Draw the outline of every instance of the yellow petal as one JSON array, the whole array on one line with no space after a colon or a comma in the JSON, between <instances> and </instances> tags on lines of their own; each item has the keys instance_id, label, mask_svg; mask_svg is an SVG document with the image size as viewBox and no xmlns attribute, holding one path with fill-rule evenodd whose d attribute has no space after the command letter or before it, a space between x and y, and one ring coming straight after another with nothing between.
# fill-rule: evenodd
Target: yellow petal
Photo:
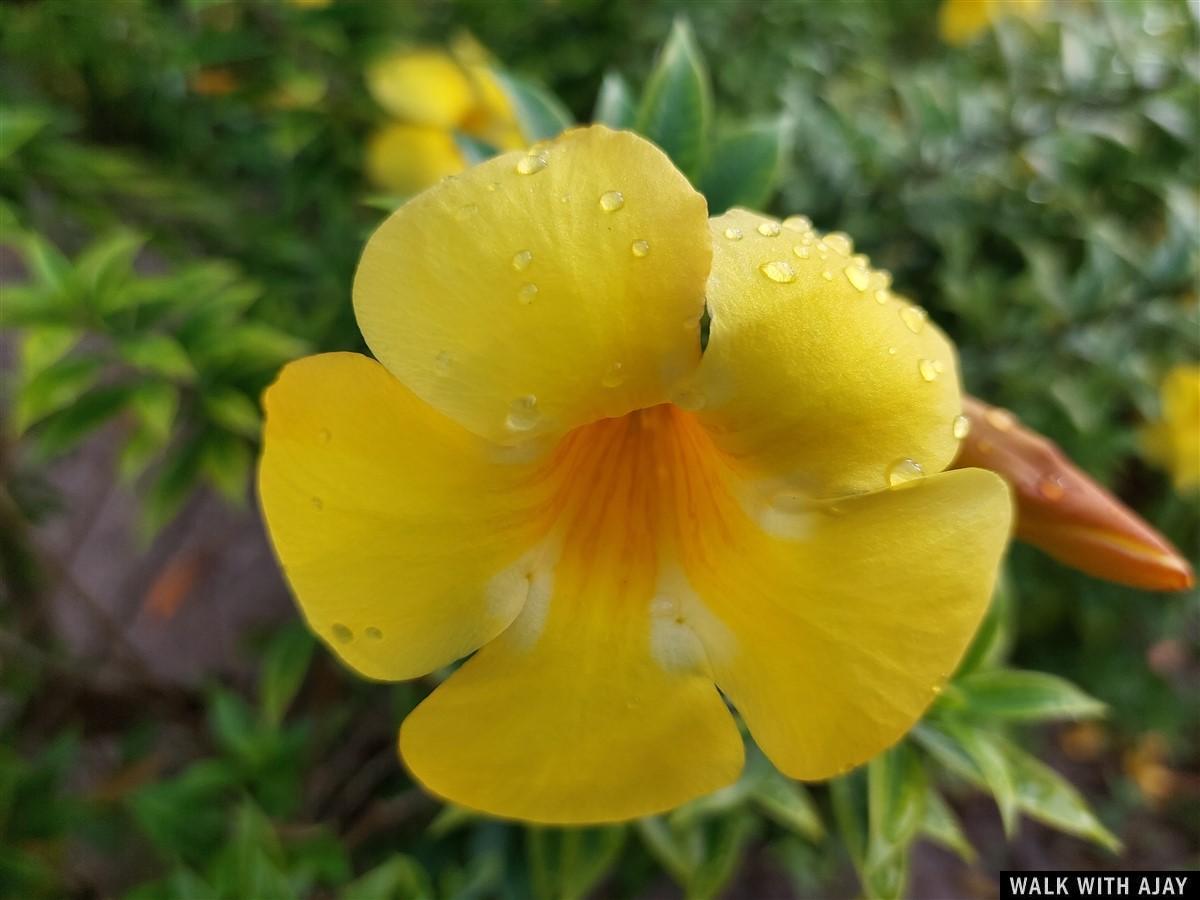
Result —
<instances>
[{"instance_id":1,"label":"yellow petal","mask_svg":"<svg viewBox=\"0 0 1200 900\"><path fill-rule=\"evenodd\" d=\"M1167 469L1172 475L1176 488L1181 491L1200 485L1200 365L1177 365L1165 376L1160 389L1161 419L1142 431L1143 450L1148 458Z\"/></svg>"},{"instance_id":2,"label":"yellow petal","mask_svg":"<svg viewBox=\"0 0 1200 900\"><path fill-rule=\"evenodd\" d=\"M526 144L518 124L513 106L496 75L487 65L469 63L466 67L476 91L476 104L459 126L462 130L501 150L522 149Z\"/></svg>"},{"instance_id":3,"label":"yellow petal","mask_svg":"<svg viewBox=\"0 0 1200 900\"><path fill-rule=\"evenodd\" d=\"M448 129L457 125L474 105L475 95L467 73L449 54L434 49L400 51L384 56L370 65L366 72L367 86L375 100L390 114L409 123L440 127Z\"/></svg>"},{"instance_id":4,"label":"yellow petal","mask_svg":"<svg viewBox=\"0 0 1200 900\"><path fill-rule=\"evenodd\" d=\"M499 156L419 195L391 216L370 238L354 282L354 305L361 329L376 358L420 397L475 433L509 445L663 401L673 383L694 367L699 354L697 331L711 254L705 203L659 149L633 134L596 126L572 131L530 153ZM447 351L455 357L448 372L435 361Z\"/></svg>"},{"instance_id":5,"label":"yellow petal","mask_svg":"<svg viewBox=\"0 0 1200 900\"><path fill-rule=\"evenodd\" d=\"M793 219L783 225L742 210L734 210L712 221L714 256L707 297L712 320L709 342L695 379L678 401L694 408L720 448L733 457L743 472L818 498L882 489L912 460L927 474L945 469L957 450L954 421L962 411L955 350L939 329L926 321L923 311L887 290L887 275L869 270L842 234L821 237Z\"/></svg>"},{"instance_id":6,"label":"yellow petal","mask_svg":"<svg viewBox=\"0 0 1200 900\"><path fill-rule=\"evenodd\" d=\"M959 45L968 43L987 29L990 25L994 14L992 0L943 0L938 12L938 28L940 36L948 43Z\"/></svg>"},{"instance_id":7,"label":"yellow petal","mask_svg":"<svg viewBox=\"0 0 1200 900\"><path fill-rule=\"evenodd\" d=\"M587 543L574 542L544 581L536 578L528 606L508 631L475 655L406 719L400 733L400 752L415 776L428 790L455 803L493 815L551 824L578 824L617 821L658 813L736 781L743 762L742 739L698 652L694 658L666 668L653 652L649 585L636 576L631 584L620 566L602 566L589 556Z\"/></svg>"},{"instance_id":8,"label":"yellow petal","mask_svg":"<svg viewBox=\"0 0 1200 900\"><path fill-rule=\"evenodd\" d=\"M392 123L377 130L369 139L366 149L366 169L369 180L381 188L405 195L416 193L443 178L463 171L465 161L450 132L440 128L398 123Z\"/></svg>"},{"instance_id":9,"label":"yellow petal","mask_svg":"<svg viewBox=\"0 0 1200 900\"><path fill-rule=\"evenodd\" d=\"M705 531L688 548L685 567L692 586L712 615L693 619L720 687L741 713L757 743L781 771L794 778L821 779L842 773L892 745L916 722L954 670L987 607L1012 517L1007 490L998 475L968 468L914 481L902 487L794 512L788 536L769 535L744 517L725 512L722 529Z\"/></svg>"},{"instance_id":10,"label":"yellow petal","mask_svg":"<svg viewBox=\"0 0 1200 900\"><path fill-rule=\"evenodd\" d=\"M424 405L373 360L349 352L309 357L287 365L265 395L266 422L259 474L260 501L274 548L310 627L349 665L370 678L399 679L423 675L478 648L505 628L519 612L528 589L522 556L536 541L538 493L526 466L496 461L494 449Z\"/></svg>"}]
</instances>

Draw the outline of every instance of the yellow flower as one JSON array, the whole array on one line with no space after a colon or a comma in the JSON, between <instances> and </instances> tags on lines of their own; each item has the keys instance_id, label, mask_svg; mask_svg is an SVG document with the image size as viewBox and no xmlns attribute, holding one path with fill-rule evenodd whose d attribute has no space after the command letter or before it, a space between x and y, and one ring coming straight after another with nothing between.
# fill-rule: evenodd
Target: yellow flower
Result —
<instances>
[{"instance_id":1,"label":"yellow flower","mask_svg":"<svg viewBox=\"0 0 1200 900\"><path fill-rule=\"evenodd\" d=\"M367 176L380 187L403 193L413 193L445 175L460 172L466 167L466 160L454 140L454 131L462 132L503 150L523 148L525 142L516 120L515 111L493 71L485 50L467 36L458 37L452 46L452 53L429 49L405 50L388 55L374 62L366 72L367 85L376 102L396 120L375 133L367 145Z\"/></svg>"},{"instance_id":2,"label":"yellow flower","mask_svg":"<svg viewBox=\"0 0 1200 900\"><path fill-rule=\"evenodd\" d=\"M324 354L292 363L268 391L259 494L275 549L311 628L353 669L376 680L419 677L475 653L410 715L400 731L400 753L418 780L437 796L495 815L547 823L609 822L659 812L735 781L743 761L743 743L724 698L736 705L755 740L782 771L802 780L832 777L878 754L911 728L953 671L988 603L1012 514L1002 479L978 468L943 472L958 450L961 398L954 349L918 308L896 296L842 235L818 236L800 216L781 223L740 209L709 221L705 202L658 148L634 135L597 126L568 132L552 143L490 160L417 196L384 222L367 244L353 287L357 322L379 362L351 353ZM698 328L707 302L712 327L702 355Z\"/></svg>"},{"instance_id":3,"label":"yellow flower","mask_svg":"<svg viewBox=\"0 0 1200 900\"><path fill-rule=\"evenodd\" d=\"M1040 12L1044 0L943 0L938 13L938 28L942 39L951 44L962 45L972 41L1005 15L1012 15L1031 20Z\"/></svg>"},{"instance_id":4,"label":"yellow flower","mask_svg":"<svg viewBox=\"0 0 1200 900\"><path fill-rule=\"evenodd\" d=\"M1145 455L1170 473L1176 488L1181 491L1193 489L1200 485L1200 365L1178 365L1165 376L1160 389L1161 419L1142 430L1142 444Z\"/></svg>"}]
</instances>

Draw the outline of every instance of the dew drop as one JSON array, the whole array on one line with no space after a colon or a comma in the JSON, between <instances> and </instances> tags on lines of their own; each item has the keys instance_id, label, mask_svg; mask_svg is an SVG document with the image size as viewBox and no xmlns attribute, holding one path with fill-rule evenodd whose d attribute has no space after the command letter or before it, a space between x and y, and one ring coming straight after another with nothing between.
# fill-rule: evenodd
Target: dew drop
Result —
<instances>
[{"instance_id":1,"label":"dew drop","mask_svg":"<svg viewBox=\"0 0 1200 900\"><path fill-rule=\"evenodd\" d=\"M1056 502L1062 499L1066 493L1066 489L1059 477L1055 476L1045 476L1038 482L1038 490L1042 497L1051 502Z\"/></svg>"},{"instance_id":2,"label":"dew drop","mask_svg":"<svg viewBox=\"0 0 1200 900\"><path fill-rule=\"evenodd\" d=\"M1016 417L1010 412L1000 408L990 408L985 413L985 419L987 423L997 430L1002 432L1006 432L1012 429L1016 423Z\"/></svg>"},{"instance_id":3,"label":"dew drop","mask_svg":"<svg viewBox=\"0 0 1200 900\"><path fill-rule=\"evenodd\" d=\"M891 293L885 288L875 291L874 297L877 303L881 305L886 304L892 297Z\"/></svg>"},{"instance_id":4,"label":"dew drop","mask_svg":"<svg viewBox=\"0 0 1200 900\"><path fill-rule=\"evenodd\" d=\"M888 350L889 355L896 355L898 351L897 347L891 346Z\"/></svg>"},{"instance_id":5,"label":"dew drop","mask_svg":"<svg viewBox=\"0 0 1200 900\"><path fill-rule=\"evenodd\" d=\"M782 226L787 229L799 232L809 232L812 228L812 222L808 217L801 215L793 215L783 219Z\"/></svg>"},{"instance_id":6,"label":"dew drop","mask_svg":"<svg viewBox=\"0 0 1200 900\"><path fill-rule=\"evenodd\" d=\"M625 374L623 370L623 364L620 362L614 362L607 370L601 380L602 387L615 388L622 384L625 380Z\"/></svg>"},{"instance_id":7,"label":"dew drop","mask_svg":"<svg viewBox=\"0 0 1200 900\"><path fill-rule=\"evenodd\" d=\"M824 243L842 257L849 257L853 252L853 245L849 236L841 232L832 232L825 235L823 239Z\"/></svg>"},{"instance_id":8,"label":"dew drop","mask_svg":"<svg viewBox=\"0 0 1200 900\"><path fill-rule=\"evenodd\" d=\"M917 306L906 305L901 308L899 314L906 327L914 334L918 334L923 330L927 317L925 310Z\"/></svg>"},{"instance_id":9,"label":"dew drop","mask_svg":"<svg viewBox=\"0 0 1200 900\"><path fill-rule=\"evenodd\" d=\"M516 167L516 173L523 175L532 175L545 169L548 163L547 157L541 153L532 152L518 160Z\"/></svg>"},{"instance_id":10,"label":"dew drop","mask_svg":"<svg viewBox=\"0 0 1200 900\"><path fill-rule=\"evenodd\" d=\"M318 511L322 510L324 506L323 500L319 497L313 496L311 499L311 504L314 509Z\"/></svg>"},{"instance_id":11,"label":"dew drop","mask_svg":"<svg viewBox=\"0 0 1200 900\"><path fill-rule=\"evenodd\" d=\"M382 632L378 627L370 626L363 631L366 638L373 640L381 640L383 636Z\"/></svg>"},{"instance_id":12,"label":"dew drop","mask_svg":"<svg viewBox=\"0 0 1200 900\"><path fill-rule=\"evenodd\" d=\"M638 258L643 258L647 256L650 251L650 245L648 241L639 239L632 242L631 247L632 255Z\"/></svg>"},{"instance_id":13,"label":"dew drop","mask_svg":"<svg viewBox=\"0 0 1200 900\"><path fill-rule=\"evenodd\" d=\"M731 241L738 241L742 239L744 235L742 228L730 226L724 230L724 237Z\"/></svg>"},{"instance_id":14,"label":"dew drop","mask_svg":"<svg viewBox=\"0 0 1200 900\"><path fill-rule=\"evenodd\" d=\"M486 190L489 192L496 192L499 187L499 182L490 182L487 186Z\"/></svg>"},{"instance_id":15,"label":"dew drop","mask_svg":"<svg viewBox=\"0 0 1200 900\"><path fill-rule=\"evenodd\" d=\"M800 234L800 242L805 245L810 245L814 243L815 239L814 234L810 231Z\"/></svg>"},{"instance_id":16,"label":"dew drop","mask_svg":"<svg viewBox=\"0 0 1200 900\"><path fill-rule=\"evenodd\" d=\"M332 438L332 434L329 428L321 428L318 433L318 438L321 443L329 443Z\"/></svg>"},{"instance_id":17,"label":"dew drop","mask_svg":"<svg viewBox=\"0 0 1200 900\"><path fill-rule=\"evenodd\" d=\"M623 194L619 191L614 190L603 193L600 198L599 202L602 209L607 212L614 212L621 209L624 205L625 201Z\"/></svg>"},{"instance_id":18,"label":"dew drop","mask_svg":"<svg viewBox=\"0 0 1200 900\"><path fill-rule=\"evenodd\" d=\"M537 285L531 282L523 284L518 290L517 295L518 302L524 305L528 305L532 303L539 291Z\"/></svg>"},{"instance_id":19,"label":"dew drop","mask_svg":"<svg viewBox=\"0 0 1200 900\"><path fill-rule=\"evenodd\" d=\"M434 363L436 372L441 375L447 374L450 370L453 361L450 353L446 351L441 351L436 355Z\"/></svg>"},{"instance_id":20,"label":"dew drop","mask_svg":"<svg viewBox=\"0 0 1200 900\"><path fill-rule=\"evenodd\" d=\"M353 633L349 627L342 623L332 624L331 631L332 636L340 643L349 643L353 638Z\"/></svg>"},{"instance_id":21,"label":"dew drop","mask_svg":"<svg viewBox=\"0 0 1200 900\"><path fill-rule=\"evenodd\" d=\"M887 471L887 477L889 484L894 488L911 482L922 477L924 473L921 465L910 458L903 458L892 464Z\"/></svg>"},{"instance_id":22,"label":"dew drop","mask_svg":"<svg viewBox=\"0 0 1200 900\"><path fill-rule=\"evenodd\" d=\"M518 252L512 257L512 268L517 271L522 271L529 267L533 260L533 255L531 251L526 249Z\"/></svg>"},{"instance_id":23,"label":"dew drop","mask_svg":"<svg viewBox=\"0 0 1200 900\"><path fill-rule=\"evenodd\" d=\"M953 420L952 429L953 436L960 441L965 438L970 434L971 424L970 419L963 415L959 415Z\"/></svg>"},{"instance_id":24,"label":"dew drop","mask_svg":"<svg viewBox=\"0 0 1200 900\"><path fill-rule=\"evenodd\" d=\"M926 359L921 359L918 363L918 370L922 379L927 382L932 382L936 380L938 376L938 370L933 360Z\"/></svg>"},{"instance_id":25,"label":"dew drop","mask_svg":"<svg viewBox=\"0 0 1200 900\"><path fill-rule=\"evenodd\" d=\"M466 204L459 208L457 212L457 219L464 221L470 219L478 213L478 206L475 204Z\"/></svg>"},{"instance_id":26,"label":"dew drop","mask_svg":"<svg viewBox=\"0 0 1200 900\"><path fill-rule=\"evenodd\" d=\"M793 253L798 257L802 259L807 259L810 255L809 247L802 244L798 244L793 247Z\"/></svg>"},{"instance_id":27,"label":"dew drop","mask_svg":"<svg viewBox=\"0 0 1200 900\"><path fill-rule=\"evenodd\" d=\"M796 279L796 272L789 262L782 260L777 260L764 263L758 269L769 279L774 282L782 284L793 283Z\"/></svg>"},{"instance_id":28,"label":"dew drop","mask_svg":"<svg viewBox=\"0 0 1200 900\"><path fill-rule=\"evenodd\" d=\"M938 684L933 686L931 690L932 694L936 696L942 694L944 689L942 685Z\"/></svg>"},{"instance_id":29,"label":"dew drop","mask_svg":"<svg viewBox=\"0 0 1200 900\"><path fill-rule=\"evenodd\" d=\"M757 226L757 230L760 235L767 237L773 237L778 236L781 232L781 227L779 223L772 221L764 221Z\"/></svg>"},{"instance_id":30,"label":"dew drop","mask_svg":"<svg viewBox=\"0 0 1200 900\"><path fill-rule=\"evenodd\" d=\"M833 277L833 272L827 269L822 272L822 278L827 281L832 281Z\"/></svg>"},{"instance_id":31,"label":"dew drop","mask_svg":"<svg viewBox=\"0 0 1200 900\"><path fill-rule=\"evenodd\" d=\"M844 275L854 288L860 292L865 292L870 282L870 273L864 268L852 264L844 269Z\"/></svg>"},{"instance_id":32,"label":"dew drop","mask_svg":"<svg viewBox=\"0 0 1200 900\"><path fill-rule=\"evenodd\" d=\"M506 419L506 425L510 430L519 432L528 431L536 425L540 417L536 397L531 394L516 398L510 406L509 412Z\"/></svg>"}]
</instances>

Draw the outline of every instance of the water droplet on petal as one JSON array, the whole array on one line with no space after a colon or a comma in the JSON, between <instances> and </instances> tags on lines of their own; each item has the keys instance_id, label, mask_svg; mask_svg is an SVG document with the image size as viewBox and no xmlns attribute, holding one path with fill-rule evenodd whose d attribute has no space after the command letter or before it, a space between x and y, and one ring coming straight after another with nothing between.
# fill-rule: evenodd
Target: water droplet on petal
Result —
<instances>
[{"instance_id":1,"label":"water droplet on petal","mask_svg":"<svg viewBox=\"0 0 1200 900\"><path fill-rule=\"evenodd\" d=\"M900 310L899 314L906 327L914 334L918 334L923 330L927 317L927 313L921 307L909 305L904 305Z\"/></svg>"},{"instance_id":2,"label":"water droplet on petal","mask_svg":"<svg viewBox=\"0 0 1200 900\"><path fill-rule=\"evenodd\" d=\"M353 633L350 628L342 623L332 624L331 631L332 636L340 643L349 643L353 638Z\"/></svg>"},{"instance_id":3,"label":"water droplet on petal","mask_svg":"<svg viewBox=\"0 0 1200 900\"><path fill-rule=\"evenodd\" d=\"M738 241L742 239L744 235L743 231L740 227L726 227L724 231L725 238L732 241Z\"/></svg>"},{"instance_id":4,"label":"water droplet on petal","mask_svg":"<svg viewBox=\"0 0 1200 900\"><path fill-rule=\"evenodd\" d=\"M647 256L650 251L650 245L648 241L644 240L634 240L631 245L631 251L634 256L638 258L643 258Z\"/></svg>"},{"instance_id":5,"label":"water droplet on petal","mask_svg":"<svg viewBox=\"0 0 1200 900\"><path fill-rule=\"evenodd\" d=\"M891 293L886 289L880 289L875 292L874 297L877 303L881 305L886 304L892 297Z\"/></svg>"},{"instance_id":6,"label":"water droplet on petal","mask_svg":"<svg viewBox=\"0 0 1200 900\"><path fill-rule=\"evenodd\" d=\"M625 200L623 194L619 191L614 190L603 193L600 198L599 202L602 209L607 212L613 212L619 210L624 206Z\"/></svg>"},{"instance_id":7,"label":"water droplet on petal","mask_svg":"<svg viewBox=\"0 0 1200 900\"><path fill-rule=\"evenodd\" d=\"M897 347L891 346L888 350L889 355L896 355L898 351Z\"/></svg>"},{"instance_id":8,"label":"water droplet on petal","mask_svg":"<svg viewBox=\"0 0 1200 900\"><path fill-rule=\"evenodd\" d=\"M1038 482L1038 491L1045 499L1055 503L1066 495L1066 489L1059 477L1055 476L1045 476Z\"/></svg>"},{"instance_id":9,"label":"water droplet on petal","mask_svg":"<svg viewBox=\"0 0 1200 900\"><path fill-rule=\"evenodd\" d=\"M800 242L805 245L812 245L816 239L812 231L801 233L800 238Z\"/></svg>"},{"instance_id":10,"label":"water droplet on petal","mask_svg":"<svg viewBox=\"0 0 1200 900\"><path fill-rule=\"evenodd\" d=\"M963 415L959 415L953 420L952 431L954 437L959 440L966 438L970 432L971 424L970 419Z\"/></svg>"},{"instance_id":11,"label":"water droplet on petal","mask_svg":"<svg viewBox=\"0 0 1200 900\"><path fill-rule=\"evenodd\" d=\"M852 264L844 269L844 274L847 279L855 289L861 292L865 292L870 282L870 273L864 268Z\"/></svg>"},{"instance_id":12,"label":"water droplet on petal","mask_svg":"<svg viewBox=\"0 0 1200 900\"><path fill-rule=\"evenodd\" d=\"M795 215L785 218L782 223L782 227L799 232L809 232L812 228L812 222L808 217L801 215Z\"/></svg>"},{"instance_id":13,"label":"water droplet on petal","mask_svg":"<svg viewBox=\"0 0 1200 900\"><path fill-rule=\"evenodd\" d=\"M923 476L923 469L920 464L910 458L904 458L894 462L887 472L887 478L890 485L896 487L915 481Z\"/></svg>"},{"instance_id":14,"label":"water droplet on petal","mask_svg":"<svg viewBox=\"0 0 1200 900\"><path fill-rule=\"evenodd\" d=\"M498 190L499 184L498 182L490 182L486 188L488 192L494 192Z\"/></svg>"},{"instance_id":15,"label":"water droplet on petal","mask_svg":"<svg viewBox=\"0 0 1200 900\"><path fill-rule=\"evenodd\" d=\"M933 686L931 690L935 696L942 694L944 689L942 685L938 684Z\"/></svg>"},{"instance_id":16,"label":"water droplet on petal","mask_svg":"<svg viewBox=\"0 0 1200 900\"><path fill-rule=\"evenodd\" d=\"M768 278L772 281L782 284L793 283L796 279L796 272L789 262L782 260L765 262L759 267L760 271Z\"/></svg>"},{"instance_id":17,"label":"water droplet on petal","mask_svg":"<svg viewBox=\"0 0 1200 900\"><path fill-rule=\"evenodd\" d=\"M985 419L987 423L997 430L1004 432L1011 430L1016 423L1016 417L1009 411L999 408L990 408L985 413Z\"/></svg>"},{"instance_id":18,"label":"water droplet on petal","mask_svg":"<svg viewBox=\"0 0 1200 900\"><path fill-rule=\"evenodd\" d=\"M518 290L517 295L518 302L524 305L528 305L532 303L539 291L539 289L536 284L531 282L523 284Z\"/></svg>"},{"instance_id":19,"label":"water droplet on petal","mask_svg":"<svg viewBox=\"0 0 1200 900\"><path fill-rule=\"evenodd\" d=\"M321 443L329 443L332 438L332 434L329 428L321 428L318 433L318 438Z\"/></svg>"},{"instance_id":20,"label":"water droplet on petal","mask_svg":"<svg viewBox=\"0 0 1200 900\"><path fill-rule=\"evenodd\" d=\"M936 380L938 376L938 371L933 360L925 359L921 359L918 363L918 367L919 373L922 379L927 382L932 382Z\"/></svg>"},{"instance_id":21,"label":"water droplet on petal","mask_svg":"<svg viewBox=\"0 0 1200 900\"><path fill-rule=\"evenodd\" d=\"M440 351L435 358L435 369L438 374L444 375L448 373L452 364L452 357L450 353L446 351Z\"/></svg>"},{"instance_id":22,"label":"water droplet on petal","mask_svg":"<svg viewBox=\"0 0 1200 900\"><path fill-rule=\"evenodd\" d=\"M530 175L541 171L546 168L548 162L547 158L543 153L535 152L531 152L519 160L516 166L516 173L523 175Z\"/></svg>"},{"instance_id":23,"label":"water droplet on petal","mask_svg":"<svg viewBox=\"0 0 1200 900\"><path fill-rule=\"evenodd\" d=\"M513 401L506 419L506 426L513 431L527 431L534 427L540 418L536 397L532 394L519 397Z\"/></svg>"},{"instance_id":24,"label":"water droplet on petal","mask_svg":"<svg viewBox=\"0 0 1200 900\"><path fill-rule=\"evenodd\" d=\"M773 237L778 236L781 232L781 227L779 223L772 221L766 221L761 223L757 226L757 230L760 235L767 237Z\"/></svg>"},{"instance_id":25,"label":"water droplet on petal","mask_svg":"<svg viewBox=\"0 0 1200 900\"><path fill-rule=\"evenodd\" d=\"M382 632L379 628L372 626L365 628L364 633L365 637L372 640L380 640L383 636Z\"/></svg>"},{"instance_id":26,"label":"water droplet on petal","mask_svg":"<svg viewBox=\"0 0 1200 900\"><path fill-rule=\"evenodd\" d=\"M810 252L809 248L802 244L798 244L793 247L793 252L798 258L805 259L809 258Z\"/></svg>"},{"instance_id":27,"label":"water droplet on petal","mask_svg":"<svg viewBox=\"0 0 1200 900\"><path fill-rule=\"evenodd\" d=\"M828 270L824 270L821 274L823 279L827 281L832 281L833 277L832 271Z\"/></svg>"},{"instance_id":28,"label":"water droplet on petal","mask_svg":"<svg viewBox=\"0 0 1200 900\"><path fill-rule=\"evenodd\" d=\"M518 252L512 257L512 267L517 271L522 271L529 267L533 260L533 255L531 251L526 249Z\"/></svg>"},{"instance_id":29,"label":"water droplet on petal","mask_svg":"<svg viewBox=\"0 0 1200 900\"><path fill-rule=\"evenodd\" d=\"M853 245L849 236L841 232L832 232L825 235L823 239L824 244L832 249L841 256L848 257L853 253Z\"/></svg>"},{"instance_id":30,"label":"water droplet on petal","mask_svg":"<svg viewBox=\"0 0 1200 900\"><path fill-rule=\"evenodd\" d=\"M617 387L625 381L625 374L623 370L623 364L620 362L614 362L605 373L601 380L601 384L605 387L612 388Z\"/></svg>"},{"instance_id":31,"label":"water droplet on petal","mask_svg":"<svg viewBox=\"0 0 1200 900\"><path fill-rule=\"evenodd\" d=\"M323 500L319 497L313 496L311 499L311 505L315 510L320 511L324 508Z\"/></svg>"},{"instance_id":32,"label":"water droplet on petal","mask_svg":"<svg viewBox=\"0 0 1200 900\"><path fill-rule=\"evenodd\" d=\"M478 206L475 204L466 204L459 208L457 212L457 219L464 221L472 217L478 213Z\"/></svg>"}]
</instances>

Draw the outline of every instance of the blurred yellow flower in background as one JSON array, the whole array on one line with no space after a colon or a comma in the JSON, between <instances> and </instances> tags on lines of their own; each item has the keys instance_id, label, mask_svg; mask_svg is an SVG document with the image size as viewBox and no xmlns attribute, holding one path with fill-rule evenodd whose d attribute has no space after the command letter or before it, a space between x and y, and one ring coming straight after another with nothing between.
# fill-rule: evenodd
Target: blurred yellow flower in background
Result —
<instances>
[{"instance_id":1,"label":"blurred yellow flower in background","mask_svg":"<svg viewBox=\"0 0 1200 900\"><path fill-rule=\"evenodd\" d=\"M268 392L259 493L272 543L309 625L347 664L367 677L390 680L420 677L473 654L405 720L399 750L417 779L437 796L494 815L547 823L611 822L659 812L734 782L743 764L743 741L724 698L735 704L757 743L783 773L802 780L832 778L884 751L913 726L954 671L989 602L1010 526L1011 502L1002 479L978 468L949 471L965 427L955 349L922 310L896 294L841 233L820 235L799 215L780 222L739 208L709 221L705 201L658 148L638 136L593 125L530 150L498 156L420 194L384 221L365 249L354 283L355 316L378 361L353 353L320 354L288 365ZM706 307L711 317L708 346L701 351L700 326Z\"/></svg>"},{"instance_id":2,"label":"blurred yellow flower in background","mask_svg":"<svg viewBox=\"0 0 1200 900\"><path fill-rule=\"evenodd\" d=\"M461 35L452 40L449 50L422 48L397 51L375 60L364 73L370 94L394 120L378 129L369 139L366 152L367 177L379 187L402 194L413 194L443 177L465 170L468 161L455 140L455 132L474 138L502 151L522 148L526 143L516 119L515 111L495 73L488 54L470 35Z\"/></svg>"},{"instance_id":3,"label":"blurred yellow flower in background","mask_svg":"<svg viewBox=\"0 0 1200 900\"><path fill-rule=\"evenodd\" d=\"M1146 427L1142 433L1142 447L1146 457L1169 472L1176 488L1181 491L1193 489L1200 485L1200 364L1178 365L1169 371L1160 387L1161 414L1159 420Z\"/></svg>"},{"instance_id":4,"label":"blurred yellow flower in background","mask_svg":"<svg viewBox=\"0 0 1200 900\"><path fill-rule=\"evenodd\" d=\"M949 43L959 45L969 43L985 31L1001 18L1008 15L1031 19L1041 12L1044 0L943 0L938 15L938 29L942 39Z\"/></svg>"}]
</instances>

